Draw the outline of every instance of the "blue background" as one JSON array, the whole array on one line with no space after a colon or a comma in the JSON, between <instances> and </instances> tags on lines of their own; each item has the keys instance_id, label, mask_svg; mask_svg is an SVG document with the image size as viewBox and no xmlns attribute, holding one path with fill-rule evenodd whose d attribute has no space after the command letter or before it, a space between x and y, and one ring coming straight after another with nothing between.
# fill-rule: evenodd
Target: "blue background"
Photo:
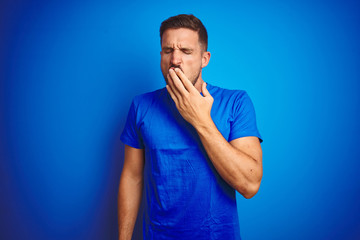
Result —
<instances>
[{"instance_id":1,"label":"blue background","mask_svg":"<svg viewBox=\"0 0 360 240\"><path fill-rule=\"evenodd\" d=\"M213 3L206 1L156 2L88 1L2 0L0 6L0 203L0 239L117 239L117 190L123 159L123 146L119 138L133 96L163 87L164 81L160 71L160 54L159 25L165 18L181 13L193 13L203 21L209 32L209 50L212 54L210 63L204 70L204 79L213 84L228 88L247 90L256 107L258 126L264 139L263 148L264 175L260 190L254 198L247 200L237 195L242 237L249 240L276 239L360 239L360 176L359 117L360 95L360 4L356 1L233 1Z\"/></svg>"}]
</instances>

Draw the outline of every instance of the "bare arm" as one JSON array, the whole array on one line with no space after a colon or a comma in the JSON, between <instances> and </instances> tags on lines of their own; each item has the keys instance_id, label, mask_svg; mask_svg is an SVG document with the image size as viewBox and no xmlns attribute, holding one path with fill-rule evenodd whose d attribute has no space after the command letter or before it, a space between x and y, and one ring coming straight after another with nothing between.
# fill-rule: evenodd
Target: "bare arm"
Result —
<instances>
[{"instance_id":1,"label":"bare arm","mask_svg":"<svg viewBox=\"0 0 360 240\"><path fill-rule=\"evenodd\" d=\"M246 198L251 198L256 194L260 186L262 175L262 152L259 139L255 137L247 137L235 139L229 143L220 133L214 123L211 117L211 109L213 102L213 98L207 90L204 82L202 88L203 97L195 87L194 87L181 70L177 69L174 70L170 69L169 71L167 88L179 111L185 120L192 124L198 133L208 155L214 166L223 179L230 185Z\"/></svg>"},{"instance_id":2,"label":"bare arm","mask_svg":"<svg viewBox=\"0 0 360 240\"><path fill-rule=\"evenodd\" d=\"M138 149L125 145L125 151L124 164L120 180L118 198L118 212L119 234L119 240L130 240L132 236L134 226L141 201L143 185L144 154L144 149Z\"/></svg>"}]
</instances>

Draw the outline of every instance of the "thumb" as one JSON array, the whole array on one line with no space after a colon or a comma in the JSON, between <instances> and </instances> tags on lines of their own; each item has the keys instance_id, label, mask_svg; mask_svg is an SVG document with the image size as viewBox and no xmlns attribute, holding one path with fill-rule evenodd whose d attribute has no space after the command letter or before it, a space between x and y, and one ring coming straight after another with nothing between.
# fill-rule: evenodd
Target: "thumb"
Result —
<instances>
[{"instance_id":1,"label":"thumb","mask_svg":"<svg viewBox=\"0 0 360 240\"><path fill-rule=\"evenodd\" d=\"M203 82L202 85L202 92L204 97L211 96L209 92L206 87L207 86L206 82Z\"/></svg>"}]
</instances>

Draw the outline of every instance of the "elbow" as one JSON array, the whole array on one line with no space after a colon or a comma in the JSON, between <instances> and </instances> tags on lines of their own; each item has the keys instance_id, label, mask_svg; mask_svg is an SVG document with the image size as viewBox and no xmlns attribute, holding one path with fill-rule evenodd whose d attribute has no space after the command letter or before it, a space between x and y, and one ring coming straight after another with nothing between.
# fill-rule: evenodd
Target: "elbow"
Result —
<instances>
[{"instance_id":1,"label":"elbow","mask_svg":"<svg viewBox=\"0 0 360 240\"><path fill-rule=\"evenodd\" d=\"M254 191L249 191L243 194L242 194L244 198L249 199L250 199L255 196L258 190Z\"/></svg>"},{"instance_id":2,"label":"elbow","mask_svg":"<svg viewBox=\"0 0 360 240\"><path fill-rule=\"evenodd\" d=\"M239 187L236 189L244 198L249 199L255 196L259 190L261 181L257 181L259 182L249 183L245 186L247 187Z\"/></svg>"},{"instance_id":3,"label":"elbow","mask_svg":"<svg viewBox=\"0 0 360 240\"><path fill-rule=\"evenodd\" d=\"M262 168L260 171L256 172L257 174L252 175L252 177L247 178L247 180L242 189L238 189L241 190L242 190L242 192L238 192L244 196L244 198L249 199L255 196L259 190L262 178Z\"/></svg>"}]
</instances>

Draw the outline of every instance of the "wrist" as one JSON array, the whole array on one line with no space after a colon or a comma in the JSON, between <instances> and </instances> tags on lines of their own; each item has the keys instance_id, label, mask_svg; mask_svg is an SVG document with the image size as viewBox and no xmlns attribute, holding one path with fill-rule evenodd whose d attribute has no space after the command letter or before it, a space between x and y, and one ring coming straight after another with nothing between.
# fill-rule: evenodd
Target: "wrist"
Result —
<instances>
[{"instance_id":1,"label":"wrist","mask_svg":"<svg viewBox=\"0 0 360 240\"><path fill-rule=\"evenodd\" d=\"M195 129L198 133L200 135L205 135L210 132L214 129L218 129L217 128L215 124L211 118L210 116L209 119L205 121L201 121L195 122L197 123L193 125Z\"/></svg>"}]
</instances>

